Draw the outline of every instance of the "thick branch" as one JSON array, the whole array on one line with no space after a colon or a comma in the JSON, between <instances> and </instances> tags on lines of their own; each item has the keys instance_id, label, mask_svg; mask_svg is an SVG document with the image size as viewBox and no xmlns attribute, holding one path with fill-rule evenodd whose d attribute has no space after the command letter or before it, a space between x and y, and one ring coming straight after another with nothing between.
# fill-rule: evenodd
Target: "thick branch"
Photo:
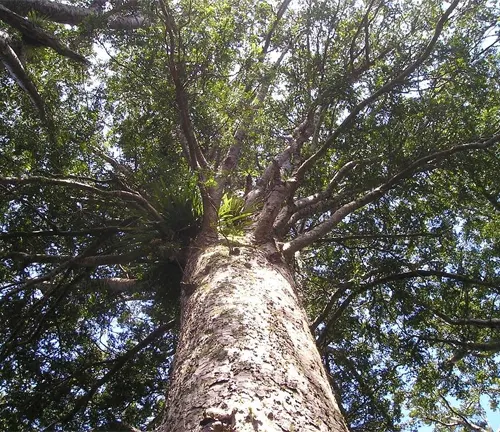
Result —
<instances>
[{"instance_id":1,"label":"thick branch","mask_svg":"<svg viewBox=\"0 0 500 432\"><path fill-rule=\"evenodd\" d=\"M45 104L38 91L35 85L29 76L17 55L10 45L8 36L3 32L0 31L0 59L3 64L11 76L16 82L28 95L38 110L43 121L46 121L46 111Z\"/></svg>"},{"instance_id":2,"label":"thick branch","mask_svg":"<svg viewBox=\"0 0 500 432\"><path fill-rule=\"evenodd\" d=\"M62 44L55 36L50 34L37 25L33 23L0 4L0 20L1 20L18 30L26 39L30 41L32 40L44 46L50 47L58 53L73 60L86 65L90 64L86 58L72 50L68 47Z\"/></svg>"},{"instance_id":3,"label":"thick branch","mask_svg":"<svg viewBox=\"0 0 500 432\"><path fill-rule=\"evenodd\" d=\"M138 13L131 16L115 16L106 14L106 16L93 9L80 7L47 0L0 0L0 4L21 15L26 15L30 12L35 11L52 21L64 24L77 25L81 24L93 18L96 23L99 22L100 26L118 30L122 30L140 28L149 25L149 20L145 17Z\"/></svg>"},{"instance_id":4,"label":"thick branch","mask_svg":"<svg viewBox=\"0 0 500 432\"><path fill-rule=\"evenodd\" d=\"M412 175L430 162L438 162L454 154L464 151L489 148L500 141L500 134L497 134L487 140L458 145L446 150L435 152L423 157L412 163L406 168L395 175L383 184L362 196L344 205L334 212L331 217L320 224L310 231L305 233L288 243L284 245L283 251L288 256L318 240L344 219L348 215L370 203L375 201L383 196L390 190Z\"/></svg>"}]
</instances>

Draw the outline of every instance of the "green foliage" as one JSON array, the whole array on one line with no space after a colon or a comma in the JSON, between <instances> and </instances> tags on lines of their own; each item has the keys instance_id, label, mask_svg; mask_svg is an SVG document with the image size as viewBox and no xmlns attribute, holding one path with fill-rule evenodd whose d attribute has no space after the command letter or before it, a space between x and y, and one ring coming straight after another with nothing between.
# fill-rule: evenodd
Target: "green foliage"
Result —
<instances>
[{"instance_id":1,"label":"green foliage","mask_svg":"<svg viewBox=\"0 0 500 432\"><path fill-rule=\"evenodd\" d=\"M178 45L171 46L158 2L142 1L128 3L125 16L140 12L152 21L141 29L114 31L100 27L101 18L90 19L76 29L57 24L37 13L36 20L65 43L94 59L88 71L47 49L31 48L25 64L54 120L55 140L51 138L28 97L3 69L0 73L0 177L40 177L86 183L96 191L41 181L20 185L0 184L0 342L0 430L40 430L54 424L55 430L119 430L129 425L152 431L160 421L177 335L174 325L127 359L128 353L156 330L179 316L180 283L188 249L202 227L203 209L217 183L216 167L220 167L240 125L246 125L239 164L226 187L218 211L218 231L225 237L240 235L249 229L259 209L244 210L242 171L256 179L289 144L295 129L311 113L316 115L316 129L299 156L292 154L290 164L302 162L319 148L363 100L400 74L426 48L446 3L434 0L386 2L313 0L295 3L274 28L279 4L273 1L179 1L168 3L177 22ZM500 252L500 154L497 146L460 153L429 163L382 196L341 220L323 239L299 252L295 260L296 276L326 365L352 431L415 430L422 421L433 424L436 431L451 430L431 419L452 419L454 408L475 423L481 419L485 395L498 405L500 325L479 325L470 320L499 320ZM315 229L341 206L354 201L430 153L493 136L500 125L500 56L498 50L499 3L479 0L461 3L428 59L390 91L365 106L302 180L293 198L305 198L328 189L333 177L351 161L357 165L336 183L318 211L306 214L286 227L279 240L285 243ZM172 58L179 64L194 138L209 162L196 173L189 166L178 107L180 95L172 77ZM134 281L132 288L112 289L111 277ZM291 178L293 169L283 166L274 187ZM102 259L105 264L85 265L73 257ZM257 104L258 92L269 83L269 96ZM112 156L124 171L115 169L102 153ZM267 34L274 27L267 54L264 50ZM145 209L144 200L157 211L157 216ZM89 0L68 2L87 7ZM67 424L57 423L67 414Z\"/></svg>"},{"instance_id":2,"label":"green foliage","mask_svg":"<svg viewBox=\"0 0 500 432\"><path fill-rule=\"evenodd\" d=\"M232 236L240 236L244 233L244 229L250 227L252 212L244 211L245 203L243 198L236 196L229 196L225 194L222 199L222 202L218 212L219 230L225 237Z\"/></svg>"}]
</instances>

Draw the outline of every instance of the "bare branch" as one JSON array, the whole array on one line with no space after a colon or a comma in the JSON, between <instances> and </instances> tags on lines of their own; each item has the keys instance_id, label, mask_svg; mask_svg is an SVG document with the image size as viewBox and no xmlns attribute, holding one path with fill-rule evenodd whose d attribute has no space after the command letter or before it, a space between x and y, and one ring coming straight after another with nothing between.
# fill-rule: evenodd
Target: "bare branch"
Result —
<instances>
[{"instance_id":1,"label":"bare branch","mask_svg":"<svg viewBox=\"0 0 500 432\"><path fill-rule=\"evenodd\" d=\"M78 25L83 23L94 17L96 23L99 22L100 26L118 30L141 28L150 24L149 19L138 13L131 16L113 16L113 14L102 14L94 9L80 7L48 0L0 0L0 4L21 15L26 15L32 11L38 12L50 20L56 22L63 24Z\"/></svg>"},{"instance_id":2,"label":"bare branch","mask_svg":"<svg viewBox=\"0 0 500 432\"><path fill-rule=\"evenodd\" d=\"M8 36L3 32L0 31L0 59L11 76L16 82L28 95L38 110L42 119L46 122L47 116L45 104L38 91L35 85L29 76L22 63L15 52L10 45Z\"/></svg>"},{"instance_id":3,"label":"bare branch","mask_svg":"<svg viewBox=\"0 0 500 432\"><path fill-rule=\"evenodd\" d=\"M39 26L33 23L0 4L0 19L22 33L23 37L30 41L33 40L42 45L51 48L61 55L88 66L90 63L86 58L72 50L68 47L62 44L55 36L50 34Z\"/></svg>"}]
</instances>

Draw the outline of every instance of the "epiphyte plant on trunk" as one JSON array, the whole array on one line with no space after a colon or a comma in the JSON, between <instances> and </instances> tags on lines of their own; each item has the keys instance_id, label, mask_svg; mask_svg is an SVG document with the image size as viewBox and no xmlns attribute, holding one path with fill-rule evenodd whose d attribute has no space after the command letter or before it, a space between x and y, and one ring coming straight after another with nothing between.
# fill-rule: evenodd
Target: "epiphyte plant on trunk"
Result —
<instances>
[{"instance_id":1,"label":"epiphyte plant on trunk","mask_svg":"<svg viewBox=\"0 0 500 432\"><path fill-rule=\"evenodd\" d=\"M439 430L484 428L484 396L496 404L500 318L498 303L500 186L494 173L500 168L498 154L500 104L498 38L499 5L492 1L260 1L143 0L95 2L89 1L0 0L0 59L2 63L0 183L3 214L0 231L2 344L0 427L6 430L294 431L409 430L424 421ZM39 41L26 58L20 54L27 39Z\"/></svg>"}]
</instances>

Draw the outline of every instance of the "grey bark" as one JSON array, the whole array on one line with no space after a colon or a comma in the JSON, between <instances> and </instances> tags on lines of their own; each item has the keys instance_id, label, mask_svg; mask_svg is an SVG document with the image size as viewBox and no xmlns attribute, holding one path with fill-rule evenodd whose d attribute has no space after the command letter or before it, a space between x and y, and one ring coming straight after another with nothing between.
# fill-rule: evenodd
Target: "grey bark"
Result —
<instances>
[{"instance_id":1,"label":"grey bark","mask_svg":"<svg viewBox=\"0 0 500 432\"><path fill-rule=\"evenodd\" d=\"M85 65L89 65L91 63L84 57L63 44L53 35L45 31L39 26L0 4L0 19L20 32L26 40L33 42L42 46L50 47L57 52L62 55Z\"/></svg>"},{"instance_id":2,"label":"grey bark","mask_svg":"<svg viewBox=\"0 0 500 432\"><path fill-rule=\"evenodd\" d=\"M9 43L10 41L8 35L2 31L0 31L0 61L5 67L11 76L16 82L28 95L38 110L42 119L46 120L46 112L45 105L35 85L29 76L18 56Z\"/></svg>"},{"instance_id":3,"label":"grey bark","mask_svg":"<svg viewBox=\"0 0 500 432\"><path fill-rule=\"evenodd\" d=\"M167 413L161 432L252 431L281 432L285 431L346 432L347 428L333 395L303 309L299 302L289 270L274 247L269 250L243 245L229 248L221 244L205 248L190 259L186 271L183 290L181 328L174 369L170 384Z\"/></svg>"},{"instance_id":4,"label":"grey bark","mask_svg":"<svg viewBox=\"0 0 500 432\"><path fill-rule=\"evenodd\" d=\"M63 24L78 25L90 19L102 19L100 27L106 27L112 29L122 30L139 28L150 23L148 19L139 13L125 16L121 15L104 14L91 8L86 8L70 5L48 0L0 0L0 4L21 15L25 15L32 11L38 12L49 20Z\"/></svg>"}]
</instances>

